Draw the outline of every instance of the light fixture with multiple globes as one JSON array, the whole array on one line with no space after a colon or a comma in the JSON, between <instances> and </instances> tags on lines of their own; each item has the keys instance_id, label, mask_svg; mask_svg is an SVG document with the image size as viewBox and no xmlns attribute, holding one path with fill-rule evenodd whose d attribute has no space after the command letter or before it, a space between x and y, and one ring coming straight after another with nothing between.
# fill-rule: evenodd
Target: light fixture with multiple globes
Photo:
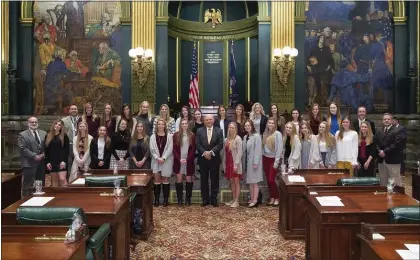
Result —
<instances>
[{"instance_id":1,"label":"light fixture with multiple globes","mask_svg":"<svg viewBox=\"0 0 420 260\"><path fill-rule=\"evenodd\" d=\"M287 87L288 83L288 79L291 72L294 71L295 65L295 59L297 55L298 57L298 51L296 48L292 48L288 46L286 46L281 49L276 47L273 51L273 57L274 55L273 64L273 70L275 70L275 75L277 75L278 82L284 86L285 87Z\"/></svg>"},{"instance_id":2,"label":"light fixture with multiple globes","mask_svg":"<svg viewBox=\"0 0 420 260\"><path fill-rule=\"evenodd\" d=\"M131 59L132 70L132 74L133 82L138 85L140 89L144 89L149 83L148 79L154 73L150 73L154 70L153 54L153 50L149 49L143 50L145 49L141 47L137 47L129 50L128 54Z\"/></svg>"}]
</instances>

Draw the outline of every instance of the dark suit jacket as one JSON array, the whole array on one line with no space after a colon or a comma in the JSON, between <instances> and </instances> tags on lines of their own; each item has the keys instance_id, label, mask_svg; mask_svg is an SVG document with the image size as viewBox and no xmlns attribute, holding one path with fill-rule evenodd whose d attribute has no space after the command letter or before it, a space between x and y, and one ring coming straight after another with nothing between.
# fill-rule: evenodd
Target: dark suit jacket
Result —
<instances>
[{"instance_id":1,"label":"dark suit jacket","mask_svg":"<svg viewBox=\"0 0 420 260\"><path fill-rule=\"evenodd\" d=\"M401 150L402 140L401 133L395 126L391 126L389 130L385 133L383 128L378 129L375 135L375 141L377 146L377 150L378 154L382 149L385 153L385 157L378 156L378 162L383 162L384 158L385 159L385 163L390 164L401 164L400 148Z\"/></svg>"},{"instance_id":2,"label":"dark suit jacket","mask_svg":"<svg viewBox=\"0 0 420 260\"><path fill-rule=\"evenodd\" d=\"M357 117L354 121L353 119L352 125L354 130L359 134L360 129L359 125L359 121ZM375 134L376 132L375 126L374 122L366 118L365 121L369 122L369 123L371 127L372 133Z\"/></svg>"},{"instance_id":3,"label":"dark suit jacket","mask_svg":"<svg viewBox=\"0 0 420 260\"><path fill-rule=\"evenodd\" d=\"M89 167L92 169L97 169L98 167L99 160L98 155L98 138L94 138L91 142L90 146L90 150L91 162ZM102 167L102 169L109 169L110 165L111 153L111 147L110 143L108 148L105 143L104 152L104 159L103 157L104 164Z\"/></svg>"},{"instance_id":4,"label":"dark suit jacket","mask_svg":"<svg viewBox=\"0 0 420 260\"><path fill-rule=\"evenodd\" d=\"M264 132L267 124L268 118L267 116L263 115L261 116L260 127L260 133L262 136Z\"/></svg>"},{"instance_id":5,"label":"dark suit jacket","mask_svg":"<svg viewBox=\"0 0 420 260\"><path fill-rule=\"evenodd\" d=\"M206 128L205 126L198 129L196 135L196 148L199 154L199 158L201 158L203 153L206 151L211 151L215 154L212 157L211 161L216 163L220 163L220 153L223 147L223 133L221 129L217 127L213 127L211 142L209 143L208 144L207 133L207 126ZM203 160L207 161L206 159Z\"/></svg>"},{"instance_id":6,"label":"dark suit jacket","mask_svg":"<svg viewBox=\"0 0 420 260\"><path fill-rule=\"evenodd\" d=\"M224 122L224 136L228 136L227 135L228 126L231 121L229 119L225 119ZM220 129L220 121L218 120L216 120L214 124L215 127L219 127Z\"/></svg>"},{"instance_id":7,"label":"dark suit jacket","mask_svg":"<svg viewBox=\"0 0 420 260\"><path fill-rule=\"evenodd\" d=\"M186 159L187 161L186 172L187 170L187 175L190 176L194 175L195 171L195 162L194 162L196 147L196 139L194 134L192 134L192 141L188 148L188 154ZM173 172L175 173L179 173L180 171L181 165L180 161L181 157L181 147L177 142L178 138L183 138L179 136L181 132L176 132L173 137L173 157L174 155Z\"/></svg>"},{"instance_id":8,"label":"dark suit jacket","mask_svg":"<svg viewBox=\"0 0 420 260\"><path fill-rule=\"evenodd\" d=\"M371 155L374 158L376 158L378 153L377 151L377 147L374 139L372 143L366 146L366 161ZM361 157L360 159L361 151L361 146L359 143L358 150L358 160L359 162L363 159Z\"/></svg>"},{"instance_id":9,"label":"dark suit jacket","mask_svg":"<svg viewBox=\"0 0 420 260\"><path fill-rule=\"evenodd\" d=\"M398 125L399 126L395 125L396 129L400 132L401 136L401 144L400 149L401 153L403 152L406 146L407 138L407 131L405 127L400 124Z\"/></svg>"}]
</instances>

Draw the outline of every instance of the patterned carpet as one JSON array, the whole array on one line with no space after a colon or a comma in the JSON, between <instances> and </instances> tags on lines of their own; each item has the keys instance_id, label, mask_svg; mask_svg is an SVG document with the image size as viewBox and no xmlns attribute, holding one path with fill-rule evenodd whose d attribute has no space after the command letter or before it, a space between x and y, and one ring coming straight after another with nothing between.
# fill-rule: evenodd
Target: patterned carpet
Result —
<instances>
[{"instance_id":1,"label":"patterned carpet","mask_svg":"<svg viewBox=\"0 0 420 260\"><path fill-rule=\"evenodd\" d=\"M277 229L278 213L278 208L262 206L257 208L250 209L243 207L233 209L226 206L215 208L211 206L203 208L199 206L185 207L179 208L175 206L155 208L154 214L155 230L148 241L140 241L132 252L131 259L280 259L284 260L295 259L304 259L304 241L295 240L285 241Z\"/></svg>"}]
</instances>

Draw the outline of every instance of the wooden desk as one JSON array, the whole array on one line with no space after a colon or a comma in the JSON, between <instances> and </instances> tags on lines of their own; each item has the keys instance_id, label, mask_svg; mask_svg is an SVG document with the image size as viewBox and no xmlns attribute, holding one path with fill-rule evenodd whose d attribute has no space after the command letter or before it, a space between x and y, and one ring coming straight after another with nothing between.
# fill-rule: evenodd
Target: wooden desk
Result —
<instances>
[{"instance_id":1,"label":"wooden desk","mask_svg":"<svg viewBox=\"0 0 420 260\"><path fill-rule=\"evenodd\" d=\"M419 202L408 196L399 193L387 194L383 192L377 193L373 191L380 187L371 186L370 192L367 188L358 191L352 190L333 190L327 191L318 190L316 195L305 194L306 198L307 221L306 236L307 259L314 260L360 260L360 244L355 236L360 232L360 223L363 222L377 224L383 224L388 222L387 210L395 206L412 205L419 205ZM320 196L339 196L344 206L341 207L321 206L316 198ZM342 189L345 187L338 187Z\"/></svg>"},{"instance_id":2,"label":"wooden desk","mask_svg":"<svg viewBox=\"0 0 420 260\"><path fill-rule=\"evenodd\" d=\"M306 182L289 182L288 177L289 175L282 175L279 182L279 191L280 195L279 208L279 216L278 227L282 236L286 239L305 239L305 209L304 211L305 190L306 186L331 185L335 186L338 179L344 178L348 178L350 174L328 174L329 171L320 171L320 173L313 174L309 172L304 174L298 174L304 177Z\"/></svg>"},{"instance_id":3,"label":"wooden desk","mask_svg":"<svg viewBox=\"0 0 420 260\"><path fill-rule=\"evenodd\" d=\"M420 230L419 225L411 224L406 225L388 224L378 225L362 223L361 234L357 235L361 242L361 260L400 260L402 259L395 250L407 250L404 244L418 244L420 240ZM378 233L386 238L384 240L374 240L372 236L373 233Z\"/></svg>"},{"instance_id":4,"label":"wooden desk","mask_svg":"<svg viewBox=\"0 0 420 260\"><path fill-rule=\"evenodd\" d=\"M1 190L1 206L2 210L17 201L21 199L21 191L22 177L21 170L11 171L13 170L2 170L2 174L1 175L2 179Z\"/></svg>"},{"instance_id":5,"label":"wooden desk","mask_svg":"<svg viewBox=\"0 0 420 260\"><path fill-rule=\"evenodd\" d=\"M142 232L139 239L147 240L152 232L154 228L153 217L153 175L152 170L119 170L118 175L127 175L127 183L130 189L130 192L134 192L137 194L135 203L134 207L141 209L143 213ZM108 176L113 175L113 170L89 170L89 173L92 173L92 176ZM81 186L85 185L69 184L68 187ZM80 178L84 178L83 176Z\"/></svg>"},{"instance_id":6,"label":"wooden desk","mask_svg":"<svg viewBox=\"0 0 420 260\"><path fill-rule=\"evenodd\" d=\"M45 196L55 197L44 206L51 207L78 207L83 208L87 219L88 228L89 227L99 228L99 226L105 223L110 223L111 227L110 245L112 246L112 259L129 259L130 232L130 228L129 200L128 196L120 197L112 197L108 196L104 197L97 193L86 193L82 194L78 193L50 193L46 192ZM30 198L25 198L18 201L2 211L2 224L11 225L16 225L16 210L20 205Z\"/></svg>"},{"instance_id":7,"label":"wooden desk","mask_svg":"<svg viewBox=\"0 0 420 260\"><path fill-rule=\"evenodd\" d=\"M41 237L44 235L49 236L64 237L69 227L57 226L28 226L2 226L1 242L2 246L2 259L9 260L45 259L46 260L76 260L85 259L86 255L86 243L88 236L83 237L82 239L74 243L68 244L64 244L64 240L53 241L37 240L36 238Z\"/></svg>"},{"instance_id":8,"label":"wooden desk","mask_svg":"<svg viewBox=\"0 0 420 260\"><path fill-rule=\"evenodd\" d=\"M413 173L412 176L412 197L420 201L420 175Z\"/></svg>"}]
</instances>

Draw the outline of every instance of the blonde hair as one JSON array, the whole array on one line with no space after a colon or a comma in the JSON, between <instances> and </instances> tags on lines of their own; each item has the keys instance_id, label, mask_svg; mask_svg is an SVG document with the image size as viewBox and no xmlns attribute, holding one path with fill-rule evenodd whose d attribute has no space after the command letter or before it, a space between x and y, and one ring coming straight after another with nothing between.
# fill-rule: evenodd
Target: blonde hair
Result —
<instances>
[{"instance_id":1,"label":"blonde hair","mask_svg":"<svg viewBox=\"0 0 420 260\"><path fill-rule=\"evenodd\" d=\"M148 101L144 101L139 105L139 109L138 116L142 115L141 114L142 109L140 108L144 105L148 105L149 106L148 113L147 113L149 121L151 121L153 119L152 115L150 111L150 105ZM168 111L169 113L169 109L168 107Z\"/></svg>"},{"instance_id":2,"label":"blonde hair","mask_svg":"<svg viewBox=\"0 0 420 260\"><path fill-rule=\"evenodd\" d=\"M254 120L255 118L255 109L257 105L258 107L258 104L261 108L261 115L265 115L265 113L263 107L260 103L256 102L258 103L254 103L251 109L251 111L249 115L249 119Z\"/></svg>"},{"instance_id":3,"label":"blonde hair","mask_svg":"<svg viewBox=\"0 0 420 260\"><path fill-rule=\"evenodd\" d=\"M171 117L170 116L170 110L168 105L166 104L162 104L160 107L159 114L159 118L163 120L166 124L170 122ZM162 108L165 107L167 108L167 111L166 118L163 118L162 113Z\"/></svg>"},{"instance_id":4,"label":"blonde hair","mask_svg":"<svg viewBox=\"0 0 420 260\"><path fill-rule=\"evenodd\" d=\"M160 121L163 122L165 127L164 128L165 135L169 134L168 133L168 128L166 123L165 120L161 119L163 118L159 118L157 119L156 120L156 125L154 134L157 135L158 131L158 124Z\"/></svg>"},{"instance_id":5,"label":"blonde hair","mask_svg":"<svg viewBox=\"0 0 420 260\"><path fill-rule=\"evenodd\" d=\"M363 122L361 122L360 127L362 124L366 125L368 130L367 129L366 138L366 145L372 144L373 140L373 135L372 130L370 125L371 124L365 121ZM360 144L362 139L362 135L361 128L359 130L359 146Z\"/></svg>"},{"instance_id":6,"label":"blonde hair","mask_svg":"<svg viewBox=\"0 0 420 260\"><path fill-rule=\"evenodd\" d=\"M134 132L135 130L135 132L132 137L131 140L130 144L130 148L136 144L138 139L138 135L137 128L140 124L141 125L143 126L143 139L146 144L148 143L148 135L147 135L144 123L141 121L139 121L136 125Z\"/></svg>"},{"instance_id":7,"label":"blonde hair","mask_svg":"<svg viewBox=\"0 0 420 260\"><path fill-rule=\"evenodd\" d=\"M263 144L267 146L269 149L273 151L275 148L275 139L274 134L276 133L277 129L277 122L276 118L272 117L271 117L267 120L267 124L265 130L263 134ZM274 122L274 126L272 130L269 129L268 124L269 121L273 121Z\"/></svg>"},{"instance_id":8,"label":"blonde hair","mask_svg":"<svg viewBox=\"0 0 420 260\"><path fill-rule=\"evenodd\" d=\"M320 131L317 136L318 142L319 143L324 137L326 144L326 146L329 147L335 147L335 140L334 136L330 133L328 124L326 121L322 121L320 124L321 127L321 124L325 125L325 128L324 133L320 133Z\"/></svg>"},{"instance_id":9,"label":"blonde hair","mask_svg":"<svg viewBox=\"0 0 420 260\"><path fill-rule=\"evenodd\" d=\"M232 152L232 150L236 145L235 140L237 136L238 131L237 126L238 125L234 122L230 122L228 126L227 136L226 139L227 139L226 146L229 142L229 148ZM231 125L234 126L235 130L234 134L231 134L231 131L230 133L229 129Z\"/></svg>"},{"instance_id":10,"label":"blonde hair","mask_svg":"<svg viewBox=\"0 0 420 260\"><path fill-rule=\"evenodd\" d=\"M84 151L86 152L88 149L88 142L89 138L88 129L88 125L86 121L82 120L77 126L77 146L80 142L81 138L81 133L80 128L79 128L81 124L85 124L86 128L85 136L84 138L84 142L83 147L84 145Z\"/></svg>"},{"instance_id":11,"label":"blonde hair","mask_svg":"<svg viewBox=\"0 0 420 260\"><path fill-rule=\"evenodd\" d=\"M290 121L285 124L285 126L283 140L283 144L284 146L287 140L287 129L286 131L287 125L290 125L292 129L292 132L290 134L290 142L291 148L293 148L294 142L294 137L297 136L298 136L297 130L295 124L291 121Z\"/></svg>"},{"instance_id":12,"label":"blonde hair","mask_svg":"<svg viewBox=\"0 0 420 260\"><path fill-rule=\"evenodd\" d=\"M94 113L94 109L93 106L91 102L87 102L84 106L83 114L82 117L82 121L87 121L87 115L86 110L88 106L90 106L92 110L91 115L92 117L92 121L95 121L97 117L98 116Z\"/></svg>"}]
</instances>

